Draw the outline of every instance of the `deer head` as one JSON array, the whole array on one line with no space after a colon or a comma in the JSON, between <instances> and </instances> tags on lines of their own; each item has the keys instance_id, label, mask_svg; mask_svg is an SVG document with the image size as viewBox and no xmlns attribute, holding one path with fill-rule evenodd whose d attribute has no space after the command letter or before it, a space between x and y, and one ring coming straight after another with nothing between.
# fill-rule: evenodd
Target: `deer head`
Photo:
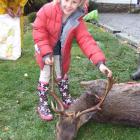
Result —
<instances>
[{"instance_id":1,"label":"deer head","mask_svg":"<svg viewBox=\"0 0 140 140\"><path fill-rule=\"evenodd\" d=\"M54 107L54 105L52 102L52 107L55 112L59 114L59 120L56 126L56 140L73 140L76 136L79 128L91 118L93 114L102 109L101 108L101 107L107 95L112 87L113 83L113 78L108 78L108 81L106 86L104 95L101 97L96 96L98 95L92 94L94 95L92 101L93 101L92 106L84 106L82 110L82 105L81 103L79 108L79 104L77 107L76 105L78 101L78 100L73 104L72 104L68 110L64 110L64 108L60 100L56 95L57 94L51 93L53 97L54 97L57 102L59 106L59 110L58 107Z\"/></svg>"}]
</instances>

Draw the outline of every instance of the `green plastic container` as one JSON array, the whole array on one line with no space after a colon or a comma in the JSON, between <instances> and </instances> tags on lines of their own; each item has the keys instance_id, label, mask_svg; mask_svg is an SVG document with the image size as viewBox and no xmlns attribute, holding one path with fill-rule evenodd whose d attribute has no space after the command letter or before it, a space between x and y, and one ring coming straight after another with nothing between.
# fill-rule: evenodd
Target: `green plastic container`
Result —
<instances>
[{"instance_id":1,"label":"green plastic container","mask_svg":"<svg viewBox=\"0 0 140 140\"><path fill-rule=\"evenodd\" d=\"M84 20L87 21L92 21L90 20L98 21L99 17L98 12L98 10L94 10L90 12L84 16Z\"/></svg>"}]
</instances>

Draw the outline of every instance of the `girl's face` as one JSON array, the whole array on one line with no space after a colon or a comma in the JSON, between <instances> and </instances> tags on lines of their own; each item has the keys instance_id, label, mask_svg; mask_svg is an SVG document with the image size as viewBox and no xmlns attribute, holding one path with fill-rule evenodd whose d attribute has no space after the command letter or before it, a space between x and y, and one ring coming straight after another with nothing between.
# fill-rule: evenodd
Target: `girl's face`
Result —
<instances>
[{"instance_id":1,"label":"girl's face","mask_svg":"<svg viewBox=\"0 0 140 140\"><path fill-rule=\"evenodd\" d=\"M65 16L68 16L72 14L80 5L81 0L61 0L61 4L62 10Z\"/></svg>"}]
</instances>

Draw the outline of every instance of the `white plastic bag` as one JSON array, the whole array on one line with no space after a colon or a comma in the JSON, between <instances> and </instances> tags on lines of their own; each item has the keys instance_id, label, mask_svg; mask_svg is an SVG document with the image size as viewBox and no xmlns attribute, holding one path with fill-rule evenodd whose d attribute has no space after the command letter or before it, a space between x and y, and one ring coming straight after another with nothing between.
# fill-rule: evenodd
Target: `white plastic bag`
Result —
<instances>
[{"instance_id":1,"label":"white plastic bag","mask_svg":"<svg viewBox=\"0 0 140 140\"><path fill-rule=\"evenodd\" d=\"M17 60L21 55L21 37L20 22L20 18L16 17L18 18L12 18L7 14L2 14L4 15L0 15L0 59L5 60Z\"/></svg>"}]
</instances>

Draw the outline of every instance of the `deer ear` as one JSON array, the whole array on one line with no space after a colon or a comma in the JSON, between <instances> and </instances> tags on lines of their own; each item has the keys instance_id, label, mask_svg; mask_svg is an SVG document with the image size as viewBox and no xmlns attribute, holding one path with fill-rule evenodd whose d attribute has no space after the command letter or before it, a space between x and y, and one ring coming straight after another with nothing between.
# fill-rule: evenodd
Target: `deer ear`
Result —
<instances>
[{"instance_id":1,"label":"deer ear","mask_svg":"<svg viewBox=\"0 0 140 140\"><path fill-rule=\"evenodd\" d=\"M83 81L80 82L80 85L85 88L94 87L92 86L96 87L94 86L99 86L103 85L103 87L105 83L106 85L107 80L105 79L97 79L97 80Z\"/></svg>"},{"instance_id":2,"label":"deer ear","mask_svg":"<svg viewBox=\"0 0 140 140\"><path fill-rule=\"evenodd\" d=\"M95 80L90 80L92 81L82 81L81 80L80 85L85 88L88 87L94 83L95 83Z\"/></svg>"},{"instance_id":3,"label":"deer ear","mask_svg":"<svg viewBox=\"0 0 140 140\"><path fill-rule=\"evenodd\" d=\"M93 115L93 112L91 112L89 113L81 115L78 119L77 128L77 131L81 126L89 121Z\"/></svg>"}]
</instances>

